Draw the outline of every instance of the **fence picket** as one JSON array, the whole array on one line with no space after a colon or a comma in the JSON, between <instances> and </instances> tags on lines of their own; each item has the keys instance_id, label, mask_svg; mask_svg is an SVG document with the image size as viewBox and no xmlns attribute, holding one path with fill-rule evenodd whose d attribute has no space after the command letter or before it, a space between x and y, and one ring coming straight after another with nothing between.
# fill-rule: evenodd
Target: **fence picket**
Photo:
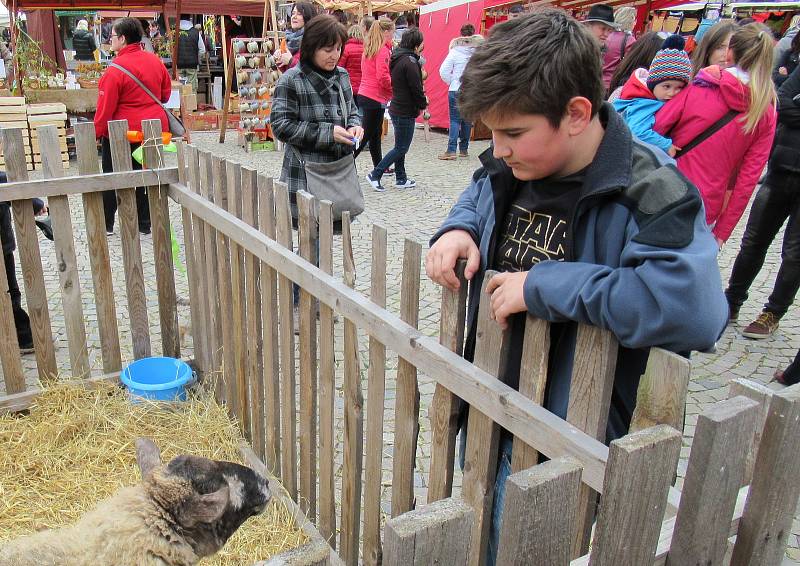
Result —
<instances>
[{"instance_id":1,"label":"fence picket","mask_svg":"<svg viewBox=\"0 0 800 566\"><path fill-rule=\"evenodd\" d=\"M212 312L214 323L211 330L213 348L210 356L215 383L215 391L218 399L227 401L227 382L224 375L225 342L230 340L230 335L226 336L226 330L230 331L231 320L229 316L230 310L224 310L223 303L223 297L228 296L230 289L226 290L222 289L221 285L224 279L224 274L220 272L220 267L226 259L220 259L220 254L226 254L225 236L216 229L210 229L209 254L210 260L207 264L209 283L214 295L209 302ZM207 198L220 208L224 208L222 195L225 191L226 177L225 162L217 156L212 155ZM229 262L226 273L230 273Z\"/></svg>"},{"instance_id":2,"label":"fence picket","mask_svg":"<svg viewBox=\"0 0 800 566\"><path fill-rule=\"evenodd\" d=\"M667 560L667 566L679 566L687 564L722 564L726 552L731 520L746 464L742 454L748 453L758 409L758 403L744 397L735 397L717 403L699 416L685 478L670 551Z\"/></svg>"},{"instance_id":3,"label":"fence picket","mask_svg":"<svg viewBox=\"0 0 800 566\"><path fill-rule=\"evenodd\" d=\"M39 379L44 383L52 382L58 375L51 323L38 240L31 199L19 199L11 202L14 219L16 240L20 261L28 313L29 313ZM0 133L6 166L6 173L9 181L28 181L28 176L21 130L14 128L1 128Z\"/></svg>"},{"instance_id":4,"label":"fence picket","mask_svg":"<svg viewBox=\"0 0 800 566\"><path fill-rule=\"evenodd\" d=\"M510 475L505 482L505 494L498 548L497 564L512 566L560 566L569 563L572 535L574 531L581 472L581 467L571 460L551 460L544 463Z\"/></svg>"},{"instance_id":5,"label":"fence picket","mask_svg":"<svg viewBox=\"0 0 800 566\"><path fill-rule=\"evenodd\" d=\"M88 350L82 303L80 280L77 263L71 213L67 195L51 196L48 200L54 235L54 246L58 266L61 295L72 376L77 379L90 377ZM64 174L58 138L58 131L55 125L45 125L37 128L39 138L44 178L61 178Z\"/></svg>"},{"instance_id":6,"label":"fence picket","mask_svg":"<svg viewBox=\"0 0 800 566\"><path fill-rule=\"evenodd\" d=\"M428 484L428 503L452 496L452 490L459 405L458 397L438 383L435 388L432 404L429 410L432 434L430 470ZM468 290L467 281L464 276L465 260L459 260L456 266L456 275L460 284L458 291L453 291L443 286L440 313L440 343L459 355L463 354L466 311L466 301Z\"/></svg>"},{"instance_id":7,"label":"fence picket","mask_svg":"<svg viewBox=\"0 0 800 566\"><path fill-rule=\"evenodd\" d=\"M342 482L341 528L340 547L342 556L346 564L354 566L358 563L363 453L363 399L361 384L357 329L356 324L346 318L344 322L344 350L343 354L344 370L344 445ZM342 218L343 264L344 283L351 288L355 287L355 270L349 212L344 212Z\"/></svg>"},{"instance_id":8,"label":"fence picket","mask_svg":"<svg viewBox=\"0 0 800 566\"><path fill-rule=\"evenodd\" d=\"M616 566L620 564L646 564L652 562L657 546L666 504L667 494L677 466L681 442L681 433L666 425L659 425L654 427L630 434L611 443L601 503L589 561L590 566Z\"/></svg>"},{"instance_id":9,"label":"fence picket","mask_svg":"<svg viewBox=\"0 0 800 566\"><path fill-rule=\"evenodd\" d=\"M203 262L205 270L202 275L207 295L204 301L207 328L203 347L207 348L206 359L209 365L209 377L214 380L215 392L217 396L221 395L222 386L217 372L220 348L218 333L221 329L220 312L218 303L219 299L216 251L216 231L209 223L203 223L202 235L202 246ZM200 154L199 187L199 195L212 203L213 197L215 177L213 161L213 155L209 152L204 151Z\"/></svg>"},{"instance_id":10,"label":"fence picket","mask_svg":"<svg viewBox=\"0 0 800 566\"><path fill-rule=\"evenodd\" d=\"M135 188L117 190L118 208L118 226L122 247L130 325L133 344L133 354L135 359L151 356L151 348L145 286L140 242ZM127 139L128 120L114 120L108 122L110 147L113 167L114 171L132 171L131 146Z\"/></svg>"},{"instance_id":11,"label":"fence picket","mask_svg":"<svg viewBox=\"0 0 800 566\"><path fill-rule=\"evenodd\" d=\"M465 566L468 562L468 557L474 512L468 505L456 499L448 498L430 504L392 519L386 523L385 566L398 566L435 564L441 566Z\"/></svg>"},{"instance_id":12,"label":"fence picket","mask_svg":"<svg viewBox=\"0 0 800 566\"><path fill-rule=\"evenodd\" d=\"M630 433L659 424L666 424L678 430L683 429L685 404L691 370L691 365L687 359L677 354L658 348L651 348L646 368L638 386L637 399L630 426Z\"/></svg>"},{"instance_id":13,"label":"fence picket","mask_svg":"<svg viewBox=\"0 0 800 566\"><path fill-rule=\"evenodd\" d=\"M380 506L381 500L384 422L386 350L385 345L372 336L369 336L368 398L367 413L366 458L364 497L364 525L363 558L365 564L378 566L382 561L381 538L381 510ZM372 254L370 292L370 300L382 308L386 308L387 235L386 229L379 225L373 225L372 234Z\"/></svg>"},{"instance_id":14,"label":"fence picket","mask_svg":"<svg viewBox=\"0 0 800 566\"><path fill-rule=\"evenodd\" d=\"M223 391L229 413L234 415L236 411L235 380L235 355L233 343L233 322L232 318L233 286L231 271L231 243L228 237L218 231L217 238L217 268L219 299L220 325L221 339L217 341L221 348L221 355L218 360ZM226 162L215 157L212 166L214 181L214 201L216 206L228 211L228 171Z\"/></svg>"},{"instance_id":15,"label":"fence picket","mask_svg":"<svg viewBox=\"0 0 800 566\"><path fill-rule=\"evenodd\" d=\"M745 467L745 471L742 478L742 485L749 485L752 480L756 454L757 454L769 409L769 405L773 394L772 390L756 382L747 379L740 378L729 381L729 397L743 396L758 402L758 413L755 422L753 426L752 437Z\"/></svg>"}]
</instances>

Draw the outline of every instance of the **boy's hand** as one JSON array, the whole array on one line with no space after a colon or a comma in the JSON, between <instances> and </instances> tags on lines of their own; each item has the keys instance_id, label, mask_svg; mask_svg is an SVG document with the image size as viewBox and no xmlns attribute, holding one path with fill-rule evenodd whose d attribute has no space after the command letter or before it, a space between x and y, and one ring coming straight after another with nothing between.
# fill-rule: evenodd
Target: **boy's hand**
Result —
<instances>
[{"instance_id":1,"label":"boy's hand","mask_svg":"<svg viewBox=\"0 0 800 566\"><path fill-rule=\"evenodd\" d=\"M452 230L442 235L427 253L425 263L427 275L435 282L454 291L458 290L460 284L454 269L458 258L466 258L465 278L470 281L480 266L480 251L468 231L460 230Z\"/></svg>"},{"instance_id":2,"label":"boy's hand","mask_svg":"<svg viewBox=\"0 0 800 566\"><path fill-rule=\"evenodd\" d=\"M674 158L677 153L681 149L674 145L671 145L668 150L667 152L669 156Z\"/></svg>"},{"instance_id":3,"label":"boy's hand","mask_svg":"<svg viewBox=\"0 0 800 566\"><path fill-rule=\"evenodd\" d=\"M506 272L495 275L487 284L486 292L491 295L491 317L505 330L508 326L508 317L516 313L526 311L527 307L524 298L524 285L528 272Z\"/></svg>"}]
</instances>

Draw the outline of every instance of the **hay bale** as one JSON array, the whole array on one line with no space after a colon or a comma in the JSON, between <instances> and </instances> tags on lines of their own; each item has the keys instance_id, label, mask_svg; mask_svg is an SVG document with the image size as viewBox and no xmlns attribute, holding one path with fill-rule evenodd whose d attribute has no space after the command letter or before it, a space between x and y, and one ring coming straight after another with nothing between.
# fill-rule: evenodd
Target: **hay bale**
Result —
<instances>
[{"instance_id":1,"label":"hay bale","mask_svg":"<svg viewBox=\"0 0 800 566\"><path fill-rule=\"evenodd\" d=\"M191 394L187 402L174 404L130 403L124 390L109 382L89 390L75 381L58 384L44 390L31 407L28 415L0 413L0 542L41 530L71 524L100 501L112 495L121 487L138 483L140 479L135 459L134 439L141 436L151 437L160 448L164 462L183 453L242 463L238 448L242 438L238 427L208 391L201 389ZM223 566L254 563L306 543L309 538L295 523L287 507L275 497L263 515L247 521L216 556L205 560L201 564Z\"/></svg>"}]
</instances>

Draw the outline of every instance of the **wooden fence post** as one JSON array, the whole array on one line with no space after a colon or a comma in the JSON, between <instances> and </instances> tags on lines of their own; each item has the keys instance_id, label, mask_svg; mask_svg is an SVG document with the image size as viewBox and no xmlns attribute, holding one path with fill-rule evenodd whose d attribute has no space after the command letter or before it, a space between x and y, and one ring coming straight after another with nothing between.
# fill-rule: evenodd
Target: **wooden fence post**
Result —
<instances>
[{"instance_id":1,"label":"wooden fence post","mask_svg":"<svg viewBox=\"0 0 800 566\"><path fill-rule=\"evenodd\" d=\"M474 566L481 566L485 564L494 498L494 486L498 461L499 427L491 418L471 406L469 412L467 431L467 442L462 492L463 499L475 510L475 520L471 539L470 564ZM482 370L499 377L508 357L509 341L509 332L503 330L490 316L490 297L485 291L487 285L496 272L486 271L480 295L474 364Z\"/></svg>"},{"instance_id":2,"label":"wooden fence post","mask_svg":"<svg viewBox=\"0 0 800 566\"><path fill-rule=\"evenodd\" d=\"M773 395L755 463L753 479L733 550L731 566L743 566L757 564L780 564L785 550L800 491L800 478L797 473L800 466L800 450L796 450L796 442L800 434L800 385L795 385Z\"/></svg>"},{"instance_id":3,"label":"wooden fence post","mask_svg":"<svg viewBox=\"0 0 800 566\"><path fill-rule=\"evenodd\" d=\"M207 330L205 338L206 358L210 375L215 383L215 394L222 394L222 384L219 373L220 347L219 336L221 329L219 302L218 281L216 250L216 230L208 223L204 223L201 242L203 258L203 263L205 270L202 275L206 292L208 297L205 301ZM215 178L213 155L209 152L200 152L199 190L201 196L209 202L214 202L214 182L220 178ZM221 177L221 170L217 173Z\"/></svg>"},{"instance_id":4,"label":"wooden fence post","mask_svg":"<svg viewBox=\"0 0 800 566\"><path fill-rule=\"evenodd\" d=\"M678 430L683 430L685 404L691 368L691 364L686 358L659 348L651 348L646 368L638 387L636 404L631 421L630 433L660 424L666 424Z\"/></svg>"},{"instance_id":5,"label":"wooden fence post","mask_svg":"<svg viewBox=\"0 0 800 566\"><path fill-rule=\"evenodd\" d=\"M667 560L667 566L680 566L688 564L721 564L725 555L731 525L730 523L747 461L741 456L749 451L754 423L757 415L757 403L744 397L735 397L716 404L699 416L684 483L671 546Z\"/></svg>"},{"instance_id":6,"label":"wooden fence post","mask_svg":"<svg viewBox=\"0 0 800 566\"><path fill-rule=\"evenodd\" d=\"M385 554L383 564L387 566L419 566L435 564L441 566L466 566L470 549L470 541L474 515L474 511L465 503L456 499L449 498L434 502L418 509L401 515L387 522L385 532Z\"/></svg>"},{"instance_id":7,"label":"wooden fence post","mask_svg":"<svg viewBox=\"0 0 800 566\"><path fill-rule=\"evenodd\" d=\"M432 433L430 471L428 481L428 503L451 497L454 468L459 405L458 397L437 382L429 413ZM442 295L440 313L440 343L459 355L463 353L468 284L464 276L465 260L460 260L455 267L460 286L457 292L442 286Z\"/></svg>"},{"instance_id":8,"label":"wooden fence post","mask_svg":"<svg viewBox=\"0 0 800 566\"><path fill-rule=\"evenodd\" d=\"M642 565L651 563L655 553L662 524L668 491L677 465L682 435L670 426L660 425L631 434L611 443L601 503L589 562L590 566Z\"/></svg>"},{"instance_id":9,"label":"wooden fence post","mask_svg":"<svg viewBox=\"0 0 800 566\"><path fill-rule=\"evenodd\" d=\"M570 558L572 535L574 531L581 472L580 466L573 461L561 459L549 461L511 475L506 481L504 506L498 546L497 564L512 566L560 566L568 563Z\"/></svg>"},{"instance_id":10,"label":"wooden fence post","mask_svg":"<svg viewBox=\"0 0 800 566\"><path fill-rule=\"evenodd\" d=\"M222 349L221 354L217 360L217 369L220 373L220 378L227 408L230 415L234 415L236 410L235 383L235 355L233 343L233 322L232 318L233 288L231 269L231 243L228 237L219 232L217 236L216 266L218 279L217 288L219 293L220 325L221 338L216 342ZM227 162L215 157L212 166L214 181L214 202L216 206L224 210L228 210L228 177Z\"/></svg>"},{"instance_id":11,"label":"wooden fence post","mask_svg":"<svg viewBox=\"0 0 800 566\"><path fill-rule=\"evenodd\" d=\"M756 454L757 454L769 410L770 402L773 394L772 390L758 383L748 379L738 378L729 382L729 398L737 396L743 396L755 401L759 404L756 418L753 424L752 439L747 457L745 471L742 478L742 485L749 485L752 480Z\"/></svg>"}]
</instances>

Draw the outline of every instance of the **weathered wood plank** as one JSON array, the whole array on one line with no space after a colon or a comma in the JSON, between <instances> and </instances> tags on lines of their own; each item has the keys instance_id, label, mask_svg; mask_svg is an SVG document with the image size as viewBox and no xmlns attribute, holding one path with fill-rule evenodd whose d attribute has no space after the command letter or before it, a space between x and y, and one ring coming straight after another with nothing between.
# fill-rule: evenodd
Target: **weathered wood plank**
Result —
<instances>
[{"instance_id":1,"label":"weathered wood plank","mask_svg":"<svg viewBox=\"0 0 800 566\"><path fill-rule=\"evenodd\" d=\"M273 268L262 262L261 269L262 317L263 339L263 361L266 407L265 459L273 468L272 473L279 478L281 473L281 423L280 418L281 410L279 353L277 275ZM274 240L276 236L275 203L272 178L259 176L258 181L259 203L259 229L268 237ZM323 529L324 536L328 539L329 533Z\"/></svg>"},{"instance_id":2,"label":"weathered wood plank","mask_svg":"<svg viewBox=\"0 0 800 566\"><path fill-rule=\"evenodd\" d=\"M525 330L519 376L519 391L524 395L539 405L543 405L547 378L547 373L550 344L550 327L546 321L527 315L526 319ZM539 455L537 451L519 439L515 437L513 443L511 467L513 473L527 469L537 464Z\"/></svg>"},{"instance_id":3,"label":"weathered wood plank","mask_svg":"<svg viewBox=\"0 0 800 566\"><path fill-rule=\"evenodd\" d=\"M344 349L343 353L344 371L344 449L343 458L340 550L345 563L354 566L358 563L363 455L363 400L358 345L357 328L354 322L345 317L344 326ZM355 270L349 213L345 212L342 217L343 271L345 285L352 289L355 285Z\"/></svg>"},{"instance_id":4,"label":"weathered wood plank","mask_svg":"<svg viewBox=\"0 0 800 566\"><path fill-rule=\"evenodd\" d=\"M202 329L200 334L193 337L193 344L197 357L202 358L205 371L204 379L213 379L212 347L210 335L212 326L211 321L212 314L209 299L209 283L207 277L208 270L207 263L207 249L205 245L206 235L206 223L200 218L193 216L194 260L197 265L197 288L201 298L199 308L201 312ZM187 153L190 165L189 174L190 185L193 191L202 198L205 198L202 193L204 184L207 159L207 154L200 152L195 146L189 145Z\"/></svg>"},{"instance_id":5,"label":"weathered wood plank","mask_svg":"<svg viewBox=\"0 0 800 566\"><path fill-rule=\"evenodd\" d=\"M752 437L746 463L745 471L742 478L742 485L749 485L752 480L756 454L757 454L769 409L769 405L773 394L772 390L758 383L748 379L738 378L729 382L729 397L744 396L757 402L759 406L757 416L753 426Z\"/></svg>"},{"instance_id":6,"label":"weathered wood plank","mask_svg":"<svg viewBox=\"0 0 800 566\"><path fill-rule=\"evenodd\" d=\"M135 359L151 356L151 348L147 307L138 223L135 188L117 190L118 206L118 220L123 257L130 324L133 343L133 354ZM132 171L131 147L127 139L127 120L113 120L108 123L112 163L115 171Z\"/></svg>"},{"instance_id":7,"label":"weathered wood plank","mask_svg":"<svg viewBox=\"0 0 800 566\"><path fill-rule=\"evenodd\" d=\"M228 213L219 212L211 205L196 197L181 184L173 184L170 189L171 198L205 219L241 245L245 246L285 277L294 279L329 306L333 306L346 317L350 318L399 354L415 359L418 369L452 391L457 391L460 397L489 416L502 427L532 445L549 458L569 456L579 461L584 468L582 480L595 490L601 490L608 448L579 429L561 419L442 346L435 340L410 327L393 314L385 312L335 278L316 268L307 268L293 252L247 226Z\"/></svg>"},{"instance_id":8,"label":"weathered wood plank","mask_svg":"<svg viewBox=\"0 0 800 566\"><path fill-rule=\"evenodd\" d=\"M103 367L105 373L120 371L122 366L115 297L112 281L108 243L105 231L105 221L102 194L98 192L90 192L82 195L87 239L92 276ZM79 174L84 175L96 174L100 168L93 122L82 122L75 125L75 139Z\"/></svg>"},{"instance_id":9,"label":"weathered wood plank","mask_svg":"<svg viewBox=\"0 0 800 566\"><path fill-rule=\"evenodd\" d=\"M648 564L652 562L657 546L666 504L666 496L677 466L681 441L681 434L667 425L659 425L626 436L611 443L604 488L589 563L595 566L630 564Z\"/></svg>"},{"instance_id":10,"label":"weathered wood plank","mask_svg":"<svg viewBox=\"0 0 800 566\"><path fill-rule=\"evenodd\" d=\"M87 339L84 323L84 318L71 214L67 196L53 196L48 201L54 236L54 249L57 261L62 303L72 376L76 378L85 378L90 376ZM55 126L40 126L38 130L42 148L43 173L46 178L57 179L63 177L63 166L58 145L58 135Z\"/></svg>"},{"instance_id":11,"label":"weathered wood plank","mask_svg":"<svg viewBox=\"0 0 800 566\"><path fill-rule=\"evenodd\" d=\"M452 496L452 489L458 421L459 399L441 384L437 384L429 413L432 433L430 471L428 485L428 503ZM443 286L440 313L440 344L459 355L463 354L466 311L466 301L468 290L467 281L464 276L465 260L460 260L456 266L456 275L460 282L459 290L454 292Z\"/></svg>"},{"instance_id":12,"label":"weathered wood plank","mask_svg":"<svg viewBox=\"0 0 800 566\"><path fill-rule=\"evenodd\" d=\"M221 261L219 257L219 253L225 253L224 236L215 229L211 229L206 231L208 237L207 246L208 260L207 265L210 290L214 296L210 298L213 324L211 330L212 351L211 356L212 369L215 381L215 392L218 399L227 399L226 381L224 377L224 342L230 339L224 336L224 327L230 331L230 310L224 311L222 307L223 296L226 292L219 286L224 277L220 270ZM209 176L208 198L219 208L224 209L224 203L220 195L225 191L226 177L225 162L219 156L211 155L211 170ZM231 273L228 266L227 274Z\"/></svg>"},{"instance_id":13,"label":"weathered wood plank","mask_svg":"<svg viewBox=\"0 0 800 566\"><path fill-rule=\"evenodd\" d=\"M412 361L399 357L396 382L395 417L395 430L393 452L392 497L392 518L414 508L414 472L419 424L419 392L417 380L417 370ZM421 245L406 238L404 245L403 267L401 289L400 318L415 329L418 325L421 252Z\"/></svg>"},{"instance_id":14,"label":"weathered wood plank","mask_svg":"<svg viewBox=\"0 0 800 566\"><path fill-rule=\"evenodd\" d=\"M299 342L300 424L299 432L300 450L300 485L301 507L312 520L316 522L316 499L317 393L317 350L316 346L317 314L316 299L301 287L299 301L299 321L300 325ZM297 192L297 203L299 218L298 232L299 250L301 257L310 263L316 263L316 220L313 209L313 198L308 192Z\"/></svg>"},{"instance_id":15,"label":"weathered wood plank","mask_svg":"<svg viewBox=\"0 0 800 566\"><path fill-rule=\"evenodd\" d=\"M460 500L448 498L430 504L392 519L386 523L385 566L423 566L435 564L442 566L467 566L474 512L469 506Z\"/></svg>"},{"instance_id":16,"label":"weathered wood plank","mask_svg":"<svg viewBox=\"0 0 800 566\"><path fill-rule=\"evenodd\" d=\"M494 498L494 487L497 469L500 428L492 419L474 406L470 406L467 428L467 440L462 491L462 497L475 511L475 520L472 535L472 546L470 552L470 565L481 566L486 563L488 541ZM487 285L496 272L486 271L480 295L474 363L477 367L496 377L500 374L507 361L509 346L509 332L502 329L490 316L490 296L486 292Z\"/></svg>"},{"instance_id":17,"label":"weathered wood plank","mask_svg":"<svg viewBox=\"0 0 800 566\"><path fill-rule=\"evenodd\" d=\"M364 564L379 566L382 560L381 537L381 499L384 421L386 349L376 338L369 336L369 359L367 395L368 399L367 412L366 455L364 498L364 524L363 557ZM386 228L373 224L372 235L372 251L370 293L371 301L382 308L386 308L387 236Z\"/></svg>"},{"instance_id":18,"label":"weathered wood plank","mask_svg":"<svg viewBox=\"0 0 800 566\"><path fill-rule=\"evenodd\" d=\"M671 566L681 566L687 564L702 564L721 565L726 552L731 519L747 461L741 455L747 452L753 436L753 427L757 416L758 404L744 397L735 397L717 403L699 416L682 491L682 496L667 564Z\"/></svg>"},{"instance_id":19,"label":"weathered wood plank","mask_svg":"<svg viewBox=\"0 0 800 566\"><path fill-rule=\"evenodd\" d=\"M512 566L560 566L569 563L572 535L574 530L581 469L576 463L566 460L552 460L508 476L505 485L505 499L498 547L497 564Z\"/></svg>"},{"instance_id":20,"label":"weathered wood plank","mask_svg":"<svg viewBox=\"0 0 800 566\"><path fill-rule=\"evenodd\" d=\"M171 239L171 227L166 185L158 184L147 187L151 221L151 227L158 299L162 352L164 356L180 358L180 351L177 306L177 295L175 283ZM143 147L144 159L143 169L156 168L163 164L163 149L161 145L149 143ZM142 124L145 140L160 140L161 126L160 120L145 120Z\"/></svg>"},{"instance_id":21,"label":"weathered wood plank","mask_svg":"<svg viewBox=\"0 0 800 566\"><path fill-rule=\"evenodd\" d=\"M282 483L293 499L297 501L297 445L296 410L295 354L293 309L293 294L292 281L284 275L279 275L278 281L280 327L281 406L282 405L281 420ZM277 243L294 257L292 241L291 218L288 189L285 183L274 181Z\"/></svg>"},{"instance_id":22,"label":"weathered wood plank","mask_svg":"<svg viewBox=\"0 0 800 566\"><path fill-rule=\"evenodd\" d=\"M800 434L800 385L795 385L773 395L756 459L750 492L739 527L730 566L742 566L756 564L780 564L786 547L800 491L800 479L797 474L800 464L800 450L793 449Z\"/></svg>"},{"instance_id":23,"label":"weathered wood plank","mask_svg":"<svg viewBox=\"0 0 800 566\"><path fill-rule=\"evenodd\" d=\"M49 382L57 378L58 373L48 304L32 203L30 199L12 200L12 208L15 226L15 234L23 278L27 308L30 320L39 379L44 382ZM0 133L4 150L7 177L9 181L27 181L28 177L21 131L17 129L7 129L3 128ZM2 187L3 198L11 200L7 195L7 187Z\"/></svg>"},{"instance_id":24,"label":"weathered wood plank","mask_svg":"<svg viewBox=\"0 0 800 566\"><path fill-rule=\"evenodd\" d=\"M630 431L633 432L659 424L666 424L678 430L683 430L685 404L691 368L691 364L686 358L659 348L651 348L646 368L638 386L637 399L631 422Z\"/></svg>"},{"instance_id":25,"label":"weathered wood plank","mask_svg":"<svg viewBox=\"0 0 800 566\"><path fill-rule=\"evenodd\" d=\"M99 193L106 190L117 190L144 185L148 185L161 183L166 184L175 183L179 181L177 168L172 167L158 169L151 171L127 171L100 173L95 168L85 175L63 177L56 182L52 179L46 179L28 180L26 176L3 186L3 198L8 201L37 198L48 198L55 195L74 194L86 194ZM85 124L93 127L92 121L78 124ZM10 168L6 159L6 169ZM8 129L4 131L13 131Z\"/></svg>"},{"instance_id":26,"label":"weathered wood plank","mask_svg":"<svg viewBox=\"0 0 800 566\"><path fill-rule=\"evenodd\" d=\"M231 277L231 245L228 237L218 231L216 240L217 246L217 273L218 277L217 286L219 294L219 318L221 337L217 342L221 349L221 353L216 362L220 364L220 377L227 407L230 414L235 414L236 401L235 396L235 359L233 343L233 334L232 303L233 285ZM228 210L228 174L227 165L225 161L215 157L212 163L214 182L214 202L218 209Z\"/></svg>"},{"instance_id":27,"label":"weathered wood plank","mask_svg":"<svg viewBox=\"0 0 800 566\"><path fill-rule=\"evenodd\" d=\"M566 420L594 438L602 441L605 437L615 370L618 344L610 331L579 324L576 341L574 361ZM594 517L597 498L595 493L583 484L579 498L578 520L575 538L573 544L573 556L577 557L585 553L588 548L591 527Z\"/></svg>"}]
</instances>

